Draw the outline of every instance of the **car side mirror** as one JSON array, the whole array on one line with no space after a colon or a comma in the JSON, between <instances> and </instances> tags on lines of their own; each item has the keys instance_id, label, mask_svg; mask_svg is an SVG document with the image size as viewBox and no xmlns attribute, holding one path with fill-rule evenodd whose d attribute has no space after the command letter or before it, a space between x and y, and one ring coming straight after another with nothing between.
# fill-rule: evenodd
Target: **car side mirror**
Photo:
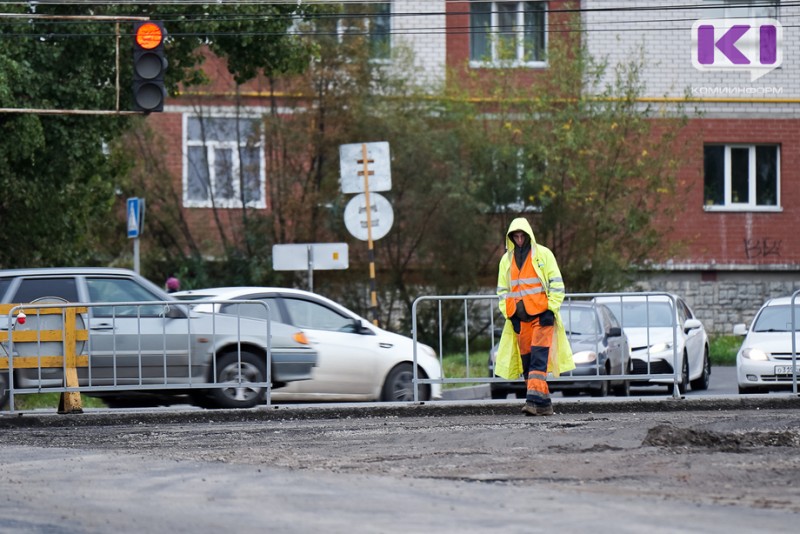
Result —
<instances>
[{"instance_id":1,"label":"car side mirror","mask_svg":"<svg viewBox=\"0 0 800 534\"><path fill-rule=\"evenodd\" d=\"M622 328L620 327L611 327L608 331L607 337L621 337L622 335Z\"/></svg>"},{"instance_id":2,"label":"car side mirror","mask_svg":"<svg viewBox=\"0 0 800 534\"><path fill-rule=\"evenodd\" d=\"M745 336L747 333L747 328L745 324L741 323L742 324L738 324L734 325L733 330L733 335L740 336Z\"/></svg>"},{"instance_id":3,"label":"car side mirror","mask_svg":"<svg viewBox=\"0 0 800 534\"><path fill-rule=\"evenodd\" d=\"M699 320L695 319L687 319L684 324L684 331L688 334L690 330L697 329L702 327L702 323Z\"/></svg>"},{"instance_id":4,"label":"car side mirror","mask_svg":"<svg viewBox=\"0 0 800 534\"><path fill-rule=\"evenodd\" d=\"M186 316L183 311L179 306L164 304L164 317L169 318L185 318Z\"/></svg>"}]
</instances>

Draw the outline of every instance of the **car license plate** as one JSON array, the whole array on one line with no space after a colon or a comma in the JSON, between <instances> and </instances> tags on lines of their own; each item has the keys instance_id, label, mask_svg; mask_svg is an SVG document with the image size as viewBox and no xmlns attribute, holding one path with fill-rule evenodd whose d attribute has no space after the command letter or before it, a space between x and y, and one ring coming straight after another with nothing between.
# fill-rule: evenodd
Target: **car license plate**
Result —
<instances>
[{"instance_id":1,"label":"car license plate","mask_svg":"<svg viewBox=\"0 0 800 534\"><path fill-rule=\"evenodd\" d=\"M775 366L775 375L788 374L792 374L792 365L781 365L779 366ZM795 374L800 375L800 362L798 362Z\"/></svg>"}]
</instances>

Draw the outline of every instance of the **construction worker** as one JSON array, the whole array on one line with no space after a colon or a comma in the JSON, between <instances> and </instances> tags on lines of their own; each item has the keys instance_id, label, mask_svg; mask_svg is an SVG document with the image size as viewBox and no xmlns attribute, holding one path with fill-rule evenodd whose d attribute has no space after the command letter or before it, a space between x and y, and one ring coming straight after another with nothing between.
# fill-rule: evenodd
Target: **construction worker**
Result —
<instances>
[{"instance_id":1,"label":"construction worker","mask_svg":"<svg viewBox=\"0 0 800 534\"><path fill-rule=\"evenodd\" d=\"M534 416L546 416L554 414L548 386L546 381L548 372L556 376L575 368L571 350L559 312L560 307L565 297L565 286L557 263L552 251L536 242L531 226L525 218L516 218L511 222L506 235L506 250L499 263L497 290L500 311L506 319L498 350L494 372L503 378L516 379L521 375L526 379L527 391L523 414Z\"/></svg>"}]
</instances>

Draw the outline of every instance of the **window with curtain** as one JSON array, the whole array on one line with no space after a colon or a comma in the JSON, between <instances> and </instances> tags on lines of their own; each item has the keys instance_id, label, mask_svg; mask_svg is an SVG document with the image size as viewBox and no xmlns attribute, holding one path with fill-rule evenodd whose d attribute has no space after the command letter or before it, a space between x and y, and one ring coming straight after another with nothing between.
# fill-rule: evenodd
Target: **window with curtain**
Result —
<instances>
[{"instance_id":1,"label":"window with curtain","mask_svg":"<svg viewBox=\"0 0 800 534\"><path fill-rule=\"evenodd\" d=\"M476 2L470 4L470 60L473 64L488 65L496 64L505 65L510 63L515 66L545 66L547 2Z\"/></svg>"},{"instance_id":2,"label":"window with curtain","mask_svg":"<svg viewBox=\"0 0 800 534\"><path fill-rule=\"evenodd\" d=\"M256 208L266 208L264 197L265 174L263 166L263 144L260 132L260 120L254 118L187 116L184 131L184 187L183 194L185 207L240 208L244 206Z\"/></svg>"},{"instance_id":3,"label":"window with curtain","mask_svg":"<svg viewBox=\"0 0 800 534\"><path fill-rule=\"evenodd\" d=\"M704 204L706 209L722 208L747 210L778 209L780 205L780 150L778 145L732 144L706 144L704 148Z\"/></svg>"}]
</instances>

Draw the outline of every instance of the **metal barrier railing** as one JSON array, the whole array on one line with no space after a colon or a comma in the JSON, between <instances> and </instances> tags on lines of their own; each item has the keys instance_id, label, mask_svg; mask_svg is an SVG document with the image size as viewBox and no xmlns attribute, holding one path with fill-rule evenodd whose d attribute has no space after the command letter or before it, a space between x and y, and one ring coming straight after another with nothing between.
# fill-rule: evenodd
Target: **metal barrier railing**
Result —
<instances>
[{"instance_id":1,"label":"metal barrier railing","mask_svg":"<svg viewBox=\"0 0 800 534\"><path fill-rule=\"evenodd\" d=\"M230 395L258 394L264 389L264 401L270 405L273 373L272 321L268 302L252 300L200 300L178 303L171 301L81 303L51 302L0 306L0 313L7 316L5 332L0 327L0 370L8 369L9 410L15 412L14 395L48 392L66 394L122 392L198 392L214 390L231 390ZM255 319L236 314L218 314L212 304L255 304L265 308L265 319ZM256 367L263 365L263 380L251 380L240 371L253 361L254 352L257 359ZM230 374L218 367L222 353L229 355ZM208 304L210 311L192 313L191 308ZM201 322L210 330L199 331ZM25 319L24 326L18 319L21 314Z\"/></svg>"},{"instance_id":2,"label":"metal barrier railing","mask_svg":"<svg viewBox=\"0 0 800 534\"><path fill-rule=\"evenodd\" d=\"M418 386L422 384L467 384L524 382L522 378L512 380L495 376L470 376L470 355L469 340L470 324L477 320L469 314L468 303L476 301L485 301L489 303L488 316L481 324L488 324L491 342L491 346L495 347L495 318L504 321L498 310L498 297L494 295L440 295L417 297L412 306L412 336L414 343L414 400L418 401ZM630 373L623 367L620 373L612 374L603 374L597 361L596 373L580 376L573 373L563 374L559 377L549 377L547 382L586 382L609 381L648 382L654 380L670 381L672 385L672 396L679 399L683 356L678 354L678 329L683 327L678 322L676 310L677 305L675 297L669 293L657 292L628 292L626 293L578 293L566 295L562 308L562 320L566 311L570 309L570 302L586 301L591 302L598 298L617 299L621 302L632 298L643 299L645 303L647 333L644 353L647 357L644 372ZM442 334L442 303L449 301L464 301L464 328L466 377L448 377L444 375L439 379L420 378L417 374L417 355L419 307L423 303L436 302L438 306L438 323L439 357L442 364L444 349ZM672 372L668 373L652 372L650 326L653 322L649 303L657 301L670 303L671 311L669 326L672 330ZM620 323L624 324L624 317L620 317Z\"/></svg>"},{"instance_id":3,"label":"metal barrier railing","mask_svg":"<svg viewBox=\"0 0 800 534\"><path fill-rule=\"evenodd\" d=\"M796 302L799 295L800 297L800 290L797 290L792 294L790 302L791 312L792 344L792 391L796 396L798 392L798 377L797 354L797 331Z\"/></svg>"}]
</instances>

